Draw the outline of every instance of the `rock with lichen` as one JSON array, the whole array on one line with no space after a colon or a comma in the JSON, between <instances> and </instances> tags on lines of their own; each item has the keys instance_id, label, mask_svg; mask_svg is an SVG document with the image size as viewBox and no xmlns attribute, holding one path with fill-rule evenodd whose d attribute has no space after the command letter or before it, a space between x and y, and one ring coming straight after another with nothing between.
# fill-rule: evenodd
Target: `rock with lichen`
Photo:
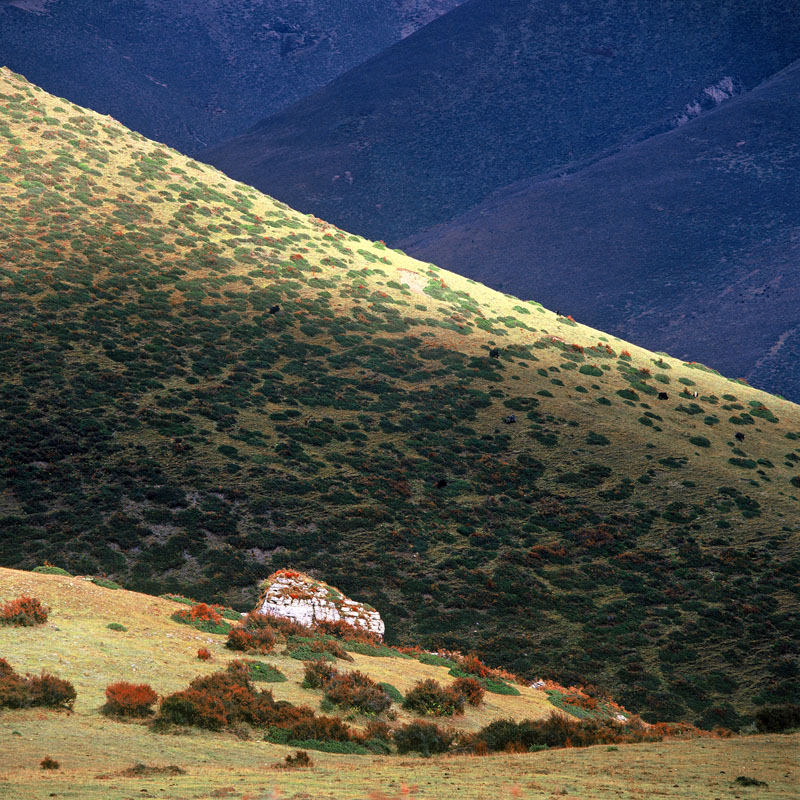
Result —
<instances>
[{"instance_id":1,"label":"rock with lichen","mask_svg":"<svg viewBox=\"0 0 800 800\"><path fill-rule=\"evenodd\" d=\"M385 630L385 626L378 612L371 606L348 598L335 588L294 570L283 569L275 572L261 583L259 600L254 611L260 613L290 619L304 625L310 626L323 621L335 622L342 621L354 627L374 634L382 638Z\"/></svg>"}]
</instances>

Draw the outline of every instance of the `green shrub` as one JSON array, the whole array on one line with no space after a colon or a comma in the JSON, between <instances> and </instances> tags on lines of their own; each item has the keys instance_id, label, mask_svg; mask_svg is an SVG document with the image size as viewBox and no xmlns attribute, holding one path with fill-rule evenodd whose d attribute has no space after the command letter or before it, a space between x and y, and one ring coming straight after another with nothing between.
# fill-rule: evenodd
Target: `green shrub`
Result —
<instances>
[{"instance_id":1,"label":"green shrub","mask_svg":"<svg viewBox=\"0 0 800 800\"><path fill-rule=\"evenodd\" d=\"M378 685L380 686L393 702L400 704L404 701L404 697L400 691L396 687L389 683L385 682L379 682Z\"/></svg>"},{"instance_id":2,"label":"green shrub","mask_svg":"<svg viewBox=\"0 0 800 800\"><path fill-rule=\"evenodd\" d=\"M603 371L599 368L595 366L586 364L580 366L578 370L580 373L592 376L603 376Z\"/></svg>"},{"instance_id":3,"label":"green shrub","mask_svg":"<svg viewBox=\"0 0 800 800\"><path fill-rule=\"evenodd\" d=\"M110 622L106 627L111 630L124 632L128 630L126 626L120 623L114 622Z\"/></svg>"},{"instance_id":4,"label":"green shrub","mask_svg":"<svg viewBox=\"0 0 800 800\"><path fill-rule=\"evenodd\" d=\"M41 574L50 574L67 576L71 576L71 573L59 567L50 564L46 564L35 567L32 571Z\"/></svg>"},{"instance_id":5,"label":"green shrub","mask_svg":"<svg viewBox=\"0 0 800 800\"><path fill-rule=\"evenodd\" d=\"M89 580L93 583L104 588L115 590L122 589L123 587L111 580L106 578L100 577L93 577Z\"/></svg>"},{"instance_id":6,"label":"green shrub","mask_svg":"<svg viewBox=\"0 0 800 800\"><path fill-rule=\"evenodd\" d=\"M689 438L689 442L696 446L705 448L710 447L710 441L706 437L700 436L693 436Z\"/></svg>"}]
</instances>

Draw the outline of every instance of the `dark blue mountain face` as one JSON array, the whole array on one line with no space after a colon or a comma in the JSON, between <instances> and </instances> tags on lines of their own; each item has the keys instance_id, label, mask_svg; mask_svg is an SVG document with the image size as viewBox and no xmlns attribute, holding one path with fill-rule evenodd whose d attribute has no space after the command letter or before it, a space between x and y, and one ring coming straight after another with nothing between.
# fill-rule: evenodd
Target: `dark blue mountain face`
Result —
<instances>
[{"instance_id":1,"label":"dark blue mountain face","mask_svg":"<svg viewBox=\"0 0 800 800\"><path fill-rule=\"evenodd\" d=\"M51 92L115 117L143 134L190 153L241 132L263 116L278 111L379 52L428 21L456 6L461 0L215 0L189 0L179 3L151 0L0 0L0 62Z\"/></svg>"},{"instance_id":2,"label":"dark blue mountain face","mask_svg":"<svg viewBox=\"0 0 800 800\"><path fill-rule=\"evenodd\" d=\"M368 236L395 241L447 220L479 203L492 191L520 179L562 169L630 140L637 140L669 127L671 121L690 110L706 88L729 80L733 92L751 88L800 56L800 17L797 0L661 0L578 0L574 1L471 0L304 100L257 125L245 134L200 155L226 172L295 206Z\"/></svg>"},{"instance_id":3,"label":"dark blue mountain face","mask_svg":"<svg viewBox=\"0 0 800 800\"><path fill-rule=\"evenodd\" d=\"M800 402L800 60L764 84L675 129L625 149L565 176L522 181L495 193L490 199L458 218L402 243L411 252L493 286L571 313L581 321L658 350L713 366L731 377L745 376L751 383Z\"/></svg>"}]
</instances>

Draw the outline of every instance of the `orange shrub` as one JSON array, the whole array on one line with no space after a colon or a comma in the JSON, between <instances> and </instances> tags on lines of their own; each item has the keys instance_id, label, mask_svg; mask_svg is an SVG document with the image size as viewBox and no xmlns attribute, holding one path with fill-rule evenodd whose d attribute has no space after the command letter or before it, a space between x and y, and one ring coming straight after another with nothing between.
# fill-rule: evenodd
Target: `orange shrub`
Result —
<instances>
[{"instance_id":1,"label":"orange shrub","mask_svg":"<svg viewBox=\"0 0 800 800\"><path fill-rule=\"evenodd\" d=\"M212 607L204 603L198 603L190 609L182 609L175 612L174 616L178 617L187 622L210 622L216 624L222 621L222 616Z\"/></svg>"},{"instance_id":2,"label":"orange shrub","mask_svg":"<svg viewBox=\"0 0 800 800\"><path fill-rule=\"evenodd\" d=\"M70 709L76 697L76 691L70 682L44 672L39 676L20 676L4 659L0 658L0 707L15 708L22 708L34 706L39 706Z\"/></svg>"},{"instance_id":3,"label":"orange shrub","mask_svg":"<svg viewBox=\"0 0 800 800\"><path fill-rule=\"evenodd\" d=\"M14 626L25 627L39 625L47 621L49 609L41 604L37 598L22 596L5 604L0 611L0 623Z\"/></svg>"},{"instance_id":4,"label":"orange shrub","mask_svg":"<svg viewBox=\"0 0 800 800\"><path fill-rule=\"evenodd\" d=\"M202 661L207 661L211 659L211 654L209 650L204 647L200 647L197 652L197 658Z\"/></svg>"},{"instance_id":5,"label":"orange shrub","mask_svg":"<svg viewBox=\"0 0 800 800\"><path fill-rule=\"evenodd\" d=\"M104 713L115 716L134 717L146 717L152 713L152 707L158 699L156 692L147 684L133 684L125 682L117 682L106 687L105 693L107 701L103 709Z\"/></svg>"},{"instance_id":6,"label":"orange shrub","mask_svg":"<svg viewBox=\"0 0 800 800\"><path fill-rule=\"evenodd\" d=\"M484 687L476 679L467 677L462 677L456 679L450 688L454 692L462 696L466 702L473 706L479 706L483 700L485 692Z\"/></svg>"},{"instance_id":7,"label":"orange shrub","mask_svg":"<svg viewBox=\"0 0 800 800\"><path fill-rule=\"evenodd\" d=\"M260 628L252 631L242 627L235 627L230 629L226 643L226 648L234 650L244 652L267 654L273 649L275 641L275 636L270 628Z\"/></svg>"}]
</instances>

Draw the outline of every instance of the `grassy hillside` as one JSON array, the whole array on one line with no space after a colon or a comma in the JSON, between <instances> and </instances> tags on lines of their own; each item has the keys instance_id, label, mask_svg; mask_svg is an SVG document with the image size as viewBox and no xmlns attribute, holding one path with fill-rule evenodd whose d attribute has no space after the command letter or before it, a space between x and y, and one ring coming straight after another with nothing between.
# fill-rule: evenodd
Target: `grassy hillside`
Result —
<instances>
[{"instance_id":1,"label":"grassy hillside","mask_svg":"<svg viewBox=\"0 0 800 800\"><path fill-rule=\"evenodd\" d=\"M488 660L529 676L597 683L614 690L625 705L652 717L735 725L758 704L787 698L796 686L796 588L800 486L800 408L698 366L649 352L562 317L308 217L91 112L51 96L4 69L0 75L0 308L5 327L0 341L2 469L0 475L0 564L28 568L47 560L83 574L108 573L129 588L156 593L168 590L249 607L256 582L280 566L300 568L377 607L387 623L387 640L477 650Z\"/></svg>"},{"instance_id":2,"label":"grassy hillside","mask_svg":"<svg viewBox=\"0 0 800 800\"><path fill-rule=\"evenodd\" d=\"M578 318L649 346L700 360L795 400L800 399L800 353L798 247L795 236L800 195L800 149L794 129L799 116L800 60L760 86L663 135L653 137L567 175L516 182L458 218L403 243L408 251L498 288L570 310ZM580 282L592 287L592 292L575 292Z\"/></svg>"},{"instance_id":3,"label":"grassy hillside","mask_svg":"<svg viewBox=\"0 0 800 800\"><path fill-rule=\"evenodd\" d=\"M98 586L85 579L0 569L0 599L25 594L39 597L51 608L48 624L34 628L0 628L0 652L19 672L47 670L73 682L78 692L73 714L36 708L0 710L0 734L7 745L0 774L0 795L25 800L53 797L120 799L133 796L328 799L389 797L434 800L445 797L492 798L578 797L589 800L659 795L670 798L712 798L736 788L735 777L744 775L769 784L757 789L759 798L790 798L795 784L792 757L798 736L763 736L734 739L702 739L509 755L436 757L428 760L413 756L337 755L311 750L312 769L288 770L278 766L293 748L264 742L254 730L250 738L195 729L179 735L158 735L137 721L122 722L100 714L106 684L121 680L149 683L162 695L184 687L194 676L222 669L236 655L223 647L224 637L197 631L169 619L179 605L170 600ZM550 712L544 692L519 686L519 696L486 695L486 705L444 722L455 729L471 731L495 718L539 718ZM354 653L354 667L405 692L418 679L432 677L446 684L451 681L446 668L401 658L368 657ZM277 653L258 659L279 667L287 681L265 684L277 699L319 707L319 691L302 689L302 663ZM185 774L124 775L136 763L156 767L178 766ZM60 770L42 771L38 763L47 755L61 763ZM195 654L200 645L210 649L212 660L201 665ZM396 707L398 725L411 718L406 712ZM350 725L363 726L366 718L350 715ZM124 623L126 630L108 629L112 623Z\"/></svg>"}]
</instances>

